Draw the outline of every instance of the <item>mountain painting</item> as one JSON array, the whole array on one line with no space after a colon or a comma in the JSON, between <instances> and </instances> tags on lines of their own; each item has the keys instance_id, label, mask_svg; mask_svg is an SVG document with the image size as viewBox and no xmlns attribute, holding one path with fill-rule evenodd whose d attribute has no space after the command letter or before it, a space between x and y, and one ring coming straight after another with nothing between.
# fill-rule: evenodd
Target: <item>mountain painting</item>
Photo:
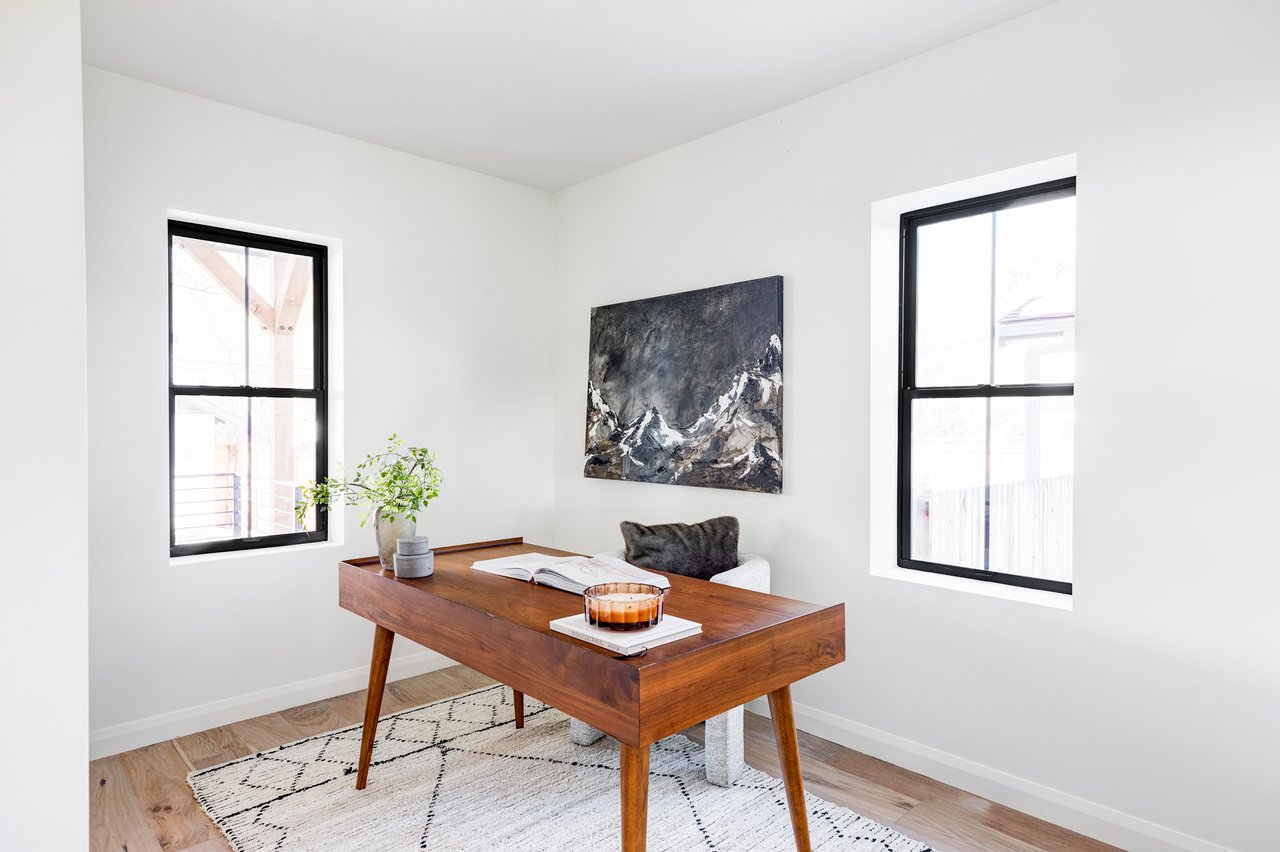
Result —
<instances>
[{"instance_id":1,"label":"mountain painting","mask_svg":"<svg viewBox=\"0 0 1280 852\"><path fill-rule=\"evenodd\" d=\"M782 489L782 277L772 277L592 308L584 473L585 477L779 493Z\"/></svg>"}]
</instances>

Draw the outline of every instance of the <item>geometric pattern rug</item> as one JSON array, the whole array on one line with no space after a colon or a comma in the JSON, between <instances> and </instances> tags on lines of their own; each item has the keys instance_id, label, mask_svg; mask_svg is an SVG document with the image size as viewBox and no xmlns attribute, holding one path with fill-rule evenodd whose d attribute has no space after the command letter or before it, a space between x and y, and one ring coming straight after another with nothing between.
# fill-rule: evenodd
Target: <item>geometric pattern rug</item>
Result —
<instances>
[{"instance_id":1,"label":"geometric pattern rug","mask_svg":"<svg viewBox=\"0 0 1280 852\"><path fill-rule=\"evenodd\" d=\"M515 730L510 689L497 685L381 718L366 790L354 788L361 729L356 725L188 774L197 801L238 852L387 852L405 850L448 852L611 850L619 847L619 755L616 743L607 737L586 748L570 742L566 715L526 696L524 730ZM656 743L651 751L647 837L649 852L792 852L794 844L782 781L749 767L734 787L722 788L705 782L702 748L680 734ZM806 795L814 851L926 852L929 848L846 808Z\"/></svg>"}]
</instances>

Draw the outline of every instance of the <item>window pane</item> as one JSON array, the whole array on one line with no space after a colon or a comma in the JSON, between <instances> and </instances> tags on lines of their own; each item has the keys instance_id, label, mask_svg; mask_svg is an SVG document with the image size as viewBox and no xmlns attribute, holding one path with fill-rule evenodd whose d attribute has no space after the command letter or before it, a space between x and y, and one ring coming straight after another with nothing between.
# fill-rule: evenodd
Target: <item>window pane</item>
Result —
<instances>
[{"instance_id":1,"label":"window pane","mask_svg":"<svg viewBox=\"0 0 1280 852\"><path fill-rule=\"evenodd\" d=\"M251 400L252 420L252 475L250 481L250 510L252 535L261 536L290 533L304 529L295 521L294 508L299 497L298 486L315 479L316 441L317 432L315 400L256 398ZM313 509L307 515L306 529L315 530L316 524Z\"/></svg>"},{"instance_id":2,"label":"window pane","mask_svg":"<svg viewBox=\"0 0 1280 852\"><path fill-rule=\"evenodd\" d=\"M916 232L916 385L922 387L984 384L990 382L992 214L988 213L920 226Z\"/></svg>"},{"instance_id":3,"label":"window pane","mask_svg":"<svg viewBox=\"0 0 1280 852\"><path fill-rule=\"evenodd\" d=\"M175 399L173 488L174 492L173 524L176 544L240 538L248 535L247 498L248 455L247 450L247 399L205 396L200 397L179 396Z\"/></svg>"},{"instance_id":4,"label":"window pane","mask_svg":"<svg viewBox=\"0 0 1280 852\"><path fill-rule=\"evenodd\" d=\"M174 236L171 247L172 283L173 382L180 385L243 385L245 377L245 316L244 247Z\"/></svg>"},{"instance_id":5,"label":"window pane","mask_svg":"<svg viewBox=\"0 0 1280 852\"><path fill-rule=\"evenodd\" d=\"M1074 382L1075 294L1075 196L1069 196L1006 209L995 214L996 255L995 294L995 384L1052 382L1067 383Z\"/></svg>"},{"instance_id":6,"label":"window pane","mask_svg":"<svg viewBox=\"0 0 1280 852\"><path fill-rule=\"evenodd\" d=\"M209 396L178 396L175 401L174 527L176 544L267 536L302 531L294 516L298 485L316 479L316 403L309 399L280 399ZM307 514L306 529L316 529L314 510Z\"/></svg>"},{"instance_id":7,"label":"window pane","mask_svg":"<svg viewBox=\"0 0 1280 852\"><path fill-rule=\"evenodd\" d=\"M912 410L910 554L912 559L978 569L983 569L986 455L986 399L928 399L914 401Z\"/></svg>"},{"instance_id":8,"label":"window pane","mask_svg":"<svg viewBox=\"0 0 1280 852\"><path fill-rule=\"evenodd\" d=\"M1072 576L1074 399L1070 397L1027 397L991 399L990 571L1071 582Z\"/></svg>"},{"instance_id":9,"label":"window pane","mask_svg":"<svg viewBox=\"0 0 1280 852\"><path fill-rule=\"evenodd\" d=\"M257 309L249 330L249 364L250 384L255 387L314 387L314 352L313 263L310 257L260 249L250 249L248 279L251 307Z\"/></svg>"}]
</instances>

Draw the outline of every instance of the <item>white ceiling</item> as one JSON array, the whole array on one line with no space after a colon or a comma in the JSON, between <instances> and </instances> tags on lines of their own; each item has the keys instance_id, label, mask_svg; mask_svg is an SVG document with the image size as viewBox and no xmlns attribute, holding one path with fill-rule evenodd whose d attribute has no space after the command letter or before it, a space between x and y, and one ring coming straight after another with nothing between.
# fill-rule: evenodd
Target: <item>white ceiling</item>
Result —
<instances>
[{"instance_id":1,"label":"white ceiling","mask_svg":"<svg viewBox=\"0 0 1280 852\"><path fill-rule=\"evenodd\" d=\"M545 189L559 189L768 111L1050 3L1046 0L467 0L82 0L85 62L158 84Z\"/></svg>"}]
</instances>

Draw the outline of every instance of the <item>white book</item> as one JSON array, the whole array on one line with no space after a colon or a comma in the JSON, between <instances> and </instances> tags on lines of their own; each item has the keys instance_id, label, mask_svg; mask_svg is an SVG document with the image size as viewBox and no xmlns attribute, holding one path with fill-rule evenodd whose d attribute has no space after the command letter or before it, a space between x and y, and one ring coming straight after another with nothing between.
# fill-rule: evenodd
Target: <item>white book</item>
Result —
<instances>
[{"instance_id":1,"label":"white book","mask_svg":"<svg viewBox=\"0 0 1280 852\"><path fill-rule=\"evenodd\" d=\"M640 569L610 554L601 554L591 557L565 557L533 553L473 562L473 569L548 586L579 595L590 586L613 582L634 582L650 584L665 589L671 585L666 577Z\"/></svg>"},{"instance_id":2,"label":"white book","mask_svg":"<svg viewBox=\"0 0 1280 852\"><path fill-rule=\"evenodd\" d=\"M702 624L666 614L656 626L630 631L616 631L590 625L582 613L550 621L551 630L597 645L618 654L629 656L654 647L702 633Z\"/></svg>"}]
</instances>

